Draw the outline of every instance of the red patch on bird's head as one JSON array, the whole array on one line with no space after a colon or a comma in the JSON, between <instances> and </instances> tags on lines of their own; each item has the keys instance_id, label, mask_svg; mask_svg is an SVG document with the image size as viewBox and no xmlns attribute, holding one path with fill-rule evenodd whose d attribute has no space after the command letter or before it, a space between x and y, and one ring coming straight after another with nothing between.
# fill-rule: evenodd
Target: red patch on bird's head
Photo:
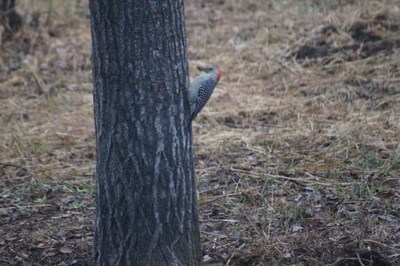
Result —
<instances>
[{"instance_id":1,"label":"red patch on bird's head","mask_svg":"<svg viewBox=\"0 0 400 266\"><path fill-rule=\"evenodd\" d=\"M217 83L219 81L222 75L222 70L220 69L218 69L217 78Z\"/></svg>"}]
</instances>

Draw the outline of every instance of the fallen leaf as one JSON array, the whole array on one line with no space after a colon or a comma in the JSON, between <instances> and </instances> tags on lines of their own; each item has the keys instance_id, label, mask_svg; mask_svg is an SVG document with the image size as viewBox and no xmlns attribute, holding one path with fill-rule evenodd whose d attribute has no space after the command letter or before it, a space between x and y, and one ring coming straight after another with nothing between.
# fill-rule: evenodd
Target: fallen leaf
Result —
<instances>
[{"instance_id":1,"label":"fallen leaf","mask_svg":"<svg viewBox=\"0 0 400 266\"><path fill-rule=\"evenodd\" d=\"M57 232L56 235L57 237L62 238L67 237L65 236L69 233L64 230L61 230Z\"/></svg>"},{"instance_id":2,"label":"fallen leaf","mask_svg":"<svg viewBox=\"0 0 400 266\"><path fill-rule=\"evenodd\" d=\"M62 247L58 249L59 252L65 254L70 254L74 251L73 250L67 247Z\"/></svg>"},{"instance_id":3,"label":"fallen leaf","mask_svg":"<svg viewBox=\"0 0 400 266\"><path fill-rule=\"evenodd\" d=\"M295 232L297 232L303 230L303 227L298 225L293 225L292 227L292 231Z\"/></svg>"}]
</instances>

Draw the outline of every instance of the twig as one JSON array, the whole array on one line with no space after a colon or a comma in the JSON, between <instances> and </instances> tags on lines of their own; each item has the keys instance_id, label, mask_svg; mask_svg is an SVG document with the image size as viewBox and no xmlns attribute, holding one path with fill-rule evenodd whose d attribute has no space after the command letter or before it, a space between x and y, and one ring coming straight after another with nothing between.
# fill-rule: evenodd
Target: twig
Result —
<instances>
[{"instance_id":1,"label":"twig","mask_svg":"<svg viewBox=\"0 0 400 266\"><path fill-rule=\"evenodd\" d=\"M358 263L359 262L361 266L365 266L365 265L362 260L359 254L360 253L356 253L358 259Z\"/></svg>"},{"instance_id":2,"label":"twig","mask_svg":"<svg viewBox=\"0 0 400 266\"><path fill-rule=\"evenodd\" d=\"M268 177L277 179L281 179L298 182L304 182L304 183L320 185L327 186L333 186L338 185L347 186L354 185L357 183L351 182L336 182L332 180L329 181L331 182L321 182L313 180L302 178L289 177L285 176L268 174L262 174L255 172L254 172L238 169L232 167L229 169L236 172L240 172L256 178L264 177ZM315 176L308 173L304 173L307 175L315 179L319 179L321 178Z\"/></svg>"},{"instance_id":3,"label":"twig","mask_svg":"<svg viewBox=\"0 0 400 266\"><path fill-rule=\"evenodd\" d=\"M235 252L233 252L231 256L229 258L225 265L229 266L228 265L230 264L230 262L235 254Z\"/></svg>"},{"instance_id":4,"label":"twig","mask_svg":"<svg viewBox=\"0 0 400 266\"><path fill-rule=\"evenodd\" d=\"M17 168L17 172L19 170L24 170L27 174L28 176L32 176L30 172L24 167L17 165L13 164L5 163L0 162L0 166L8 167L12 167Z\"/></svg>"}]
</instances>

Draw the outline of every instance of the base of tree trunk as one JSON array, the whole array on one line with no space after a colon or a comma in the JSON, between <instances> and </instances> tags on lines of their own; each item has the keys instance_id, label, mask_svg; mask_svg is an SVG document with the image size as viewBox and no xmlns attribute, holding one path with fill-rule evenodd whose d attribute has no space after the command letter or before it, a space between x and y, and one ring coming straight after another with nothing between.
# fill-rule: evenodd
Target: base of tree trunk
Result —
<instances>
[{"instance_id":1,"label":"base of tree trunk","mask_svg":"<svg viewBox=\"0 0 400 266\"><path fill-rule=\"evenodd\" d=\"M0 23L4 28L4 34L3 38L12 36L15 33L19 31L22 27L23 23L23 19L21 15L16 12L15 7L15 0L0 0Z\"/></svg>"}]
</instances>

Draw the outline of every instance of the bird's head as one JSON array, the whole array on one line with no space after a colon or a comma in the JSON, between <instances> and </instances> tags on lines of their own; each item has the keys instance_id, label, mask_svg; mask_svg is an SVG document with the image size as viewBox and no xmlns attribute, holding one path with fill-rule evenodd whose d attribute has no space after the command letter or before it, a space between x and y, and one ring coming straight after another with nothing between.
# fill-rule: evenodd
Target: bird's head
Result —
<instances>
[{"instance_id":1,"label":"bird's head","mask_svg":"<svg viewBox=\"0 0 400 266\"><path fill-rule=\"evenodd\" d=\"M222 75L222 71L218 66L214 65L213 67L206 67L198 66L197 68L198 70L203 72L208 73L214 72L216 75L217 82L219 81Z\"/></svg>"}]
</instances>

